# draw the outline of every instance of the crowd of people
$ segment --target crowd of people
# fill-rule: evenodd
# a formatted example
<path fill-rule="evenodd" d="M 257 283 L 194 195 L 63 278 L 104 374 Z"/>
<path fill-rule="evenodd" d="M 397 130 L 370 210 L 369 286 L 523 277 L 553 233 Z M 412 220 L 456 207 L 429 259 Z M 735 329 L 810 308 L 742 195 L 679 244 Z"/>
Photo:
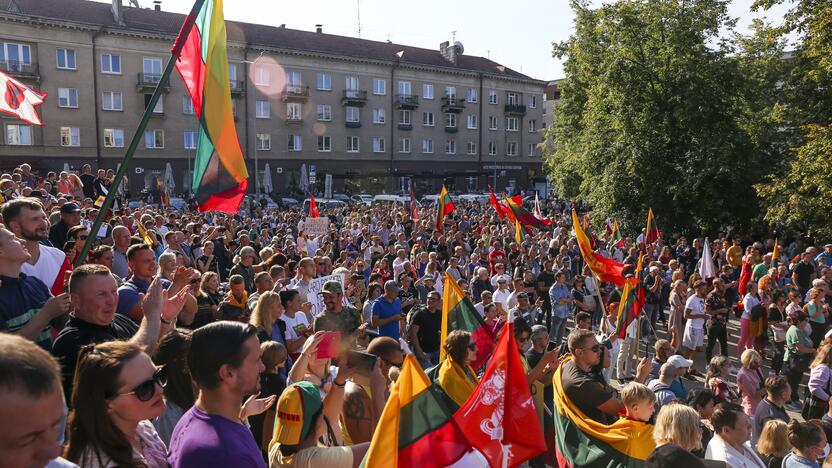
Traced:
<path fill-rule="evenodd" d="M 89 230 L 99 213 L 95 200 L 108 193 L 115 173 L 84 167 L 81 175 L 62 173 L 38 177 L 27 164 L 0 178 L 0 396 L 0 440 L 1 466 L 163 467 L 222 466 L 282 467 L 359 466 L 407 354 L 413 354 L 454 410 L 464 404 L 479 382 L 477 343 L 469 332 L 455 330 L 442 339 L 443 292 L 449 280 L 461 287 L 495 340 L 511 321 L 540 423 L 548 435 L 553 429 L 553 379 L 558 368 L 565 394 L 590 420 L 610 425 L 620 417 L 652 424 L 656 448 L 645 462 L 650 466 L 826 467 L 832 433 L 832 334 L 829 330 L 832 275 L 832 244 L 816 248 L 812 239 L 781 240 L 744 238 L 741 233 L 719 233 L 706 251 L 703 239 L 674 234 L 648 241 L 647 230 L 617 242 L 598 228 L 595 251 L 626 265 L 625 272 L 643 287 L 644 301 L 639 318 L 618 328 L 622 288 L 598 280 L 583 260 L 573 229 L 570 201 L 542 199 L 541 211 L 554 225 L 517 239 L 514 224 L 503 221 L 489 204 L 460 202 L 437 230 L 432 206 L 423 207 L 415 220 L 409 207 L 378 203 L 321 210 L 330 223 L 326 234 L 308 235 L 306 214 L 299 209 L 250 206 L 235 215 L 172 210 L 150 205 L 112 210 L 97 233 Z M 702 279 L 699 267 L 708 251 L 718 274 Z M 531 466 L 558 465 L 549 451 L 529 461 Z M 95 240 L 86 258 L 79 258 L 90 236 Z M 737 328 L 740 338 L 729 341 L 729 331 Z M 643 271 L 635 271 L 643 253 Z M 701 352 L 707 365 L 696 365 Z"/>

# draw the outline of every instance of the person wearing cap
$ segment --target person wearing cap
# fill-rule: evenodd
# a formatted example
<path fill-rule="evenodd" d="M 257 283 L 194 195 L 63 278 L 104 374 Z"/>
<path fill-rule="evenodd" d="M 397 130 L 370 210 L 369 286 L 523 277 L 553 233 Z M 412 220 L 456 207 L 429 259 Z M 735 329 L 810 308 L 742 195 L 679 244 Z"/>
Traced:
<path fill-rule="evenodd" d="M 668 358 L 666 363 L 671 365 L 676 370 L 675 375 L 670 385 L 671 389 L 679 400 L 683 400 L 687 398 L 688 390 L 683 382 L 682 377 L 688 374 L 690 369 L 694 364 L 692 360 L 686 359 L 679 355 L 673 355 Z"/>
<path fill-rule="evenodd" d="M 542 319 L 542 312 L 540 308 L 542 304 L 542 299 L 532 306 L 528 294 L 525 292 L 520 292 L 517 296 L 517 305 L 508 311 L 509 321 L 512 322 L 519 317 L 524 319 L 528 325 L 533 325 L 539 323 L 540 319 Z"/>
<path fill-rule="evenodd" d="M 326 399 L 322 399 L 317 387 L 312 383 L 304 381 L 292 384 L 281 395 L 277 404 L 275 429 L 269 448 L 269 466 L 274 468 L 305 467 L 346 467 L 357 466 L 364 457 L 369 447 L 369 442 L 348 446 L 337 446 L 337 441 L 331 440 L 331 426 L 337 419 L 343 403 L 347 372 L 342 371 L 333 383 L 333 390 L 327 394 Z M 322 437 L 327 442 L 321 447 L 319 441 Z"/>
<path fill-rule="evenodd" d="M 704 321 L 710 317 L 710 313 L 706 311 L 705 304 L 705 296 L 707 289 L 707 284 L 703 281 L 699 280 L 694 283 L 693 287 L 695 294 L 690 296 L 687 300 L 685 306 L 684 316 L 687 320 L 682 343 L 683 352 L 692 362 L 696 353 L 702 349 L 704 342 Z M 700 375 L 695 368 L 691 368 L 690 375 Z"/>
<path fill-rule="evenodd" d="M 81 218 L 81 209 L 76 203 L 70 202 L 63 205 L 60 210 L 60 220 L 50 227 L 49 232 L 49 240 L 53 246 L 60 248 L 65 244 L 67 234 L 69 229 L 80 224 Z"/>
<path fill-rule="evenodd" d="M 400 326 L 402 307 L 401 301 L 398 296 L 400 290 L 398 285 L 394 280 L 390 280 L 384 283 L 384 293 L 373 303 L 372 310 L 372 326 L 378 328 L 380 336 L 388 336 L 397 340 L 400 338 Z"/>
<path fill-rule="evenodd" d="M 511 293 L 507 286 L 507 279 L 503 277 L 497 277 L 497 287 L 492 294 L 492 298 L 493 302 L 497 304 L 499 309 L 499 312 L 504 313 L 502 312 L 508 313 L 509 309 L 508 304 L 508 298 L 510 297 Z"/>
<path fill-rule="evenodd" d="M 358 333 L 362 335 L 367 325 L 361 324 L 360 310 L 348 305 L 344 305 L 343 296 L 344 298 L 343 287 L 339 281 L 331 280 L 324 283 L 321 292 L 323 299 L 325 310 L 315 318 L 313 326 L 315 332 L 322 331 L 340 331 L 343 336 L 352 335 Z"/>

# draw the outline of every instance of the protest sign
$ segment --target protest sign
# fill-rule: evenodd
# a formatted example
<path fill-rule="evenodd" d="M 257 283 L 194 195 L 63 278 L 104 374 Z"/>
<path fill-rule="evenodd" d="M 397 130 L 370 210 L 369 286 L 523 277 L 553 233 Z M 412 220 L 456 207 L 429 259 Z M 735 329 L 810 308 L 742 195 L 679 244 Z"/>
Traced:
<path fill-rule="evenodd" d="M 316 237 L 321 236 L 327 234 L 330 222 L 328 217 L 319 217 L 315 218 L 307 217 L 304 223 L 304 233 L 309 237 Z"/>

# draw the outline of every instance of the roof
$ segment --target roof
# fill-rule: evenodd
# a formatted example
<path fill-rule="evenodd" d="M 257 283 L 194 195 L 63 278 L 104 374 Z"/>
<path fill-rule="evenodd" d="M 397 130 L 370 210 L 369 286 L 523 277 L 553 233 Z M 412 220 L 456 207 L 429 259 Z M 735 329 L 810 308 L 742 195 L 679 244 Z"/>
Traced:
<path fill-rule="evenodd" d="M 528 76 L 483 57 L 459 55 L 456 64 L 447 61 L 439 51 L 386 42 L 249 23 L 227 21 L 228 40 L 246 44 L 253 48 L 258 46 L 319 53 L 323 54 L 393 62 L 398 52 L 405 51 L 399 63 L 482 73 L 505 78 L 538 81 Z M 186 15 L 145 8 L 123 7 L 124 26 L 115 22 L 112 12 L 112 4 L 85 0 L 0 0 L 0 8 L 8 13 L 105 27 L 112 30 L 128 30 L 177 36 Z"/>

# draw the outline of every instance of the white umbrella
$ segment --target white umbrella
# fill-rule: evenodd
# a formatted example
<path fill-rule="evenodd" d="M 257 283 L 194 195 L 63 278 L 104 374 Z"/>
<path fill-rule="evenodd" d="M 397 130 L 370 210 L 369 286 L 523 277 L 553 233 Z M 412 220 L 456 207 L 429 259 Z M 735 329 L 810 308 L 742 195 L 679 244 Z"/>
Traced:
<path fill-rule="evenodd" d="M 262 182 L 263 189 L 266 194 L 271 194 L 273 189 L 272 184 L 272 180 L 269 163 L 267 162 L 264 167 L 264 172 Z"/>
<path fill-rule="evenodd" d="M 166 185 L 168 190 L 172 192 L 175 188 L 175 184 L 172 167 L 170 163 L 166 163 L 165 175 L 164 176 Z"/>
<path fill-rule="evenodd" d="M 699 264 L 699 272 L 701 279 L 707 281 L 708 279 L 716 277 L 716 270 L 712 256 L 709 239 L 706 237 L 704 244 L 701 258 Z"/>
<path fill-rule="evenodd" d="M 305 162 L 301 166 L 300 172 L 299 189 L 304 193 L 308 192 L 309 183 L 307 170 Z"/>

